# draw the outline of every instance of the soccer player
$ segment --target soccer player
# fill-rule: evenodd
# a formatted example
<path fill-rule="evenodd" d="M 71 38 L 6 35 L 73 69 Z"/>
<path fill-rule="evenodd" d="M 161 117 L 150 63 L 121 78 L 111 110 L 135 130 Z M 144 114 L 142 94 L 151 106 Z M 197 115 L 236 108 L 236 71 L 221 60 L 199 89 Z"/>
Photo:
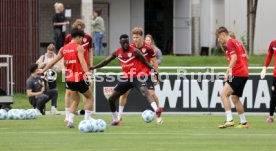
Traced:
<path fill-rule="evenodd" d="M 264 66 L 261 73 L 261 79 L 264 79 L 266 74 L 266 70 L 270 63 L 273 55 L 274 55 L 274 66 L 273 81 L 271 91 L 271 93 L 270 108 L 269 112 L 270 111 L 269 115 L 267 119 L 267 122 L 271 123 L 274 122 L 274 118 L 273 118 L 275 110 L 276 104 L 276 89 L 275 91 L 276 85 L 276 54 L 275 56 L 276 48 L 276 40 L 272 40 L 274 41 L 271 41 L 268 51 L 268 53 L 265 61 Z"/>
<path fill-rule="evenodd" d="M 89 34 L 85 33 L 84 32 L 84 36 L 81 44 L 82 44 L 85 50 L 84 54 L 85 56 L 85 60 L 89 67 L 92 66 L 93 66 L 93 57 L 92 42 L 92 38 Z M 65 96 L 65 122 L 68 122 L 68 119 L 70 111 L 70 104 L 71 90 L 67 88 L 66 87 Z M 84 31 L 85 27 L 85 25 L 84 21 L 80 19 L 76 19 L 72 26 L 73 28 L 77 28 L 83 31 Z M 71 35 L 72 34 L 68 34 L 65 39 L 65 45 L 70 43 L 72 38 Z M 63 69 L 64 67 L 64 63 L 62 63 Z M 85 99 L 84 97 L 83 99 Z"/>
<path fill-rule="evenodd" d="M 226 72 L 225 78 L 226 82 L 222 90 L 221 95 L 221 99 L 225 109 L 226 113 L 226 120 L 224 124 L 217 126 L 221 128 L 233 127 L 235 124 L 233 120 L 229 98 L 231 96 L 233 102 L 239 115 L 240 119 L 240 124 L 235 128 L 249 128 L 249 125 L 248 125 L 245 117 L 243 105 L 240 100 L 241 99 L 238 98 L 242 96 L 244 87 L 248 79 L 248 69 L 247 58 L 244 47 L 243 46 L 240 42 L 235 39 L 232 39 L 229 34 L 228 30 L 224 27 L 219 27 L 216 32 L 216 36 L 218 37 L 218 41 L 223 45 L 226 45 L 226 56 L 228 60 L 229 65 Z"/>
<path fill-rule="evenodd" d="M 119 48 L 104 60 L 102 61 L 98 64 L 93 67 L 90 67 L 90 71 L 95 69 L 100 68 L 106 65 L 117 57 L 122 67 L 123 73 L 124 74 L 122 79 L 115 87 L 113 92 L 109 98 L 108 100 L 113 117 L 113 120 L 110 125 L 112 126 L 116 126 L 120 125 L 120 120 L 118 117 L 116 110 L 115 101 L 123 94 L 133 87 L 138 89 L 142 95 L 146 97 L 146 98 L 149 102 L 156 113 L 159 114 L 159 110 L 156 103 L 153 98 L 149 93 L 145 80 L 148 69 L 154 70 L 152 66 L 147 62 L 145 58 L 139 50 L 131 46 L 129 46 L 129 39 L 128 35 L 124 34 L 120 36 L 120 41 L 121 47 Z M 157 74 L 157 72 L 154 73 Z"/>
<path fill-rule="evenodd" d="M 56 57 L 44 68 L 40 70 L 40 73 L 42 73 L 53 66 L 56 63 L 63 58 L 66 64 L 67 75 L 66 76 L 66 83 L 68 87 L 71 91 L 71 94 L 74 102 L 71 108 L 71 109 L 68 120 L 68 125 L 66 125 L 70 128 L 74 128 L 73 122 L 74 118 L 74 114 L 76 111 L 77 106 L 80 100 L 79 92 L 82 93 L 85 98 L 84 101 L 85 112 L 84 119 L 87 120 L 91 119 L 91 116 L 90 116 L 93 99 L 91 90 L 90 89 L 89 85 L 86 78 L 85 77 L 89 78 L 90 77 L 88 67 L 84 57 L 85 50 L 81 44 L 82 44 L 84 33 L 83 31 L 76 28 L 74 28 L 71 33 L 71 35 L 72 39 L 70 43 L 66 45 L 61 49 Z M 90 80 L 92 79 L 87 79 Z"/>
<path fill-rule="evenodd" d="M 146 44 L 143 39 L 143 29 L 138 27 L 134 27 L 132 31 L 132 38 L 134 42 L 130 45 L 132 46 L 140 50 L 140 51 L 145 57 L 148 62 L 148 63 L 152 63 L 155 70 L 156 71 L 158 71 L 158 61 L 156 58 L 156 54 L 152 47 L 151 46 Z M 149 69 L 147 72 L 146 71 L 148 77 L 146 82 L 149 90 L 150 95 L 153 97 L 159 109 L 159 113 L 155 115 L 157 116 L 157 122 L 158 124 L 162 124 L 163 122 L 163 118 L 162 120 L 161 114 L 163 111 L 163 110 L 159 105 L 159 100 L 155 92 L 155 88 L 154 87 L 157 82 L 156 78 L 153 80 L 151 77 L 151 73 Z M 131 90 L 130 90 L 120 97 L 119 104 L 119 116 L 120 120 L 122 120 L 122 116 L 125 104 L 126 104 L 127 98 Z"/>

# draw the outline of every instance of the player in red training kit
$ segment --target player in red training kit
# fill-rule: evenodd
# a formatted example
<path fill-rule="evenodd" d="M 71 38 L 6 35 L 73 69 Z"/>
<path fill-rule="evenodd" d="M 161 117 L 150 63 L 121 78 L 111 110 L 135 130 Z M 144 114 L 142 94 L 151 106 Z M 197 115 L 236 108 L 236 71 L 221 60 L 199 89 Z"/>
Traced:
<path fill-rule="evenodd" d="M 272 40 L 274 41 L 271 41 L 268 51 L 268 53 L 265 61 L 264 66 L 261 73 L 261 79 L 264 79 L 266 74 L 266 69 L 269 65 L 271 61 L 273 54 L 274 56 L 274 66 L 273 81 L 271 91 L 270 109 L 270 111 L 268 119 L 267 117 L 267 122 L 272 123 L 274 122 L 274 118 L 273 118 L 275 110 L 276 104 L 276 89 L 275 91 L 276 85 L 276 40 Z"/>
<path fill-rule="evenodd" d="M 143 96 L 147 97 L 146 98 L 149 102 L 156 113 L 159 113 L 158 108 L 156 103 L 153 98 L 149 93 L 147 86 L 147 84 L 144 79 L 147 75 L 148 69 L 153 70 L 155 70 L 153 68 L 146 60 L 139 50 L 133 47 L 129 46 L 129 39 L 128 35 L 125 35 L 125 34 L 120 36 L 120 40 L 121 48 L 119 48 L 104 60 L 102 61 L 98 64 L 93 67 L 90 67 L 91 71 L 92 70 L 103 67 L 116 58 L 119 60 L 122 67 L 123 73 L 123 80 L 119 81 L 119 82 L 115 87 L 113 92 L 109 98 L 108 100 L 113 117 L 113 122 L 109 125 L 113 126 L 117 126 L 120 125 L 120 120 L 118 117 L 116 110 L 115 102 L 119 97 L 130 89 L 133 88 L 137 88 Z M 157 74 L 157 72 L 154 73 Z"/>
<path fill-rule="evenodd" d="M 132 46 L 140 50 L 140 51 L 149 63 L 152 64 L 156 72 L 157 70 L 158 72 L 158 62 L 156 58 L 156 54 L 152 47 L 149 45 L 145 44 L 142 35 L 143 37 L 143 29 L 138 27 L 134 27 L 132 31 L 132 38 L 134 42 L 130 45 Z M 158 124 L 162 124 L 163 122 L 163 118 L 162 120 L 161 114 L 163 110 L 164 109 L 160 108 L 159 100 L 155 92 L 155 86 L 157 83 L 158 82 L 157 79 L 152 79 L 150 70 L 149 70 L 145 73 L 147 73 L 147 84 L 149 91 L 150 94 L 154 99 L 159 109 L 159 111 L 156 115 L 157 122 Z M 127 98 L 131 90 L 128 91 L 120 97 L 119 104 L 119 117 L 121 121 L 122 119 L 123 110 L 127 100 Z"/>
<path fill-rule="evenodd" d="M 84 48 L 85 50 L 84 54 L 85 60 L 89 67 L 92 66 L 93 66 L 93 57 L 92 42 L 92 38 L 89 34 L 85 33 L 84 32 L 84 36 L 81 44 Z M 68 122 L 68 120 L 70 112 L 70 104 L 71 92 L 66 85 L 65 98 L 65 117 L 64 121 L 67 122 Z M 84 21 L 80 19 L 76 19 L 72 26 L 73 28 L 77 28 L 83 31 L 84 31 L 85 27 L 85 25 Z M 68 44 L 71 42 L 72 38 L 71 34 L 68 34 L 65 39 L 65 41 L 64 45 Z M 64 65 L 64 63 L 62 63 L 62 67 L 65 68 Z M 85 99 L 84 97 L 83 100 Z"/>
<path fill-rule="evenodd" d="M 226 82 L 222 90 L 221 95 L 221 99 L 223 103 L 226 113 L 226 118 L 227 118 L 224 124 L 218 126 L 221 128 L 233 127 L 235 124 L 233 120 L 229 98 L 231 96 L 233 102 L 239 115 L 240 119 L 240 124 L 235 128 L 249 128 L 249 124 L 248 126 L 244 113 L 244 110 L 243 105 L 240 100 L 239 97 L 241 97 L 243 93 L 244 87 L 248 79 L 248 67 L 247 58 L 245 50 L 243 46 L 240 42 L 235 39 L 232 39 L 229 35 L 228 31 L 225 27 L 221 27 L 217 29 L 216 34 L 217 37 L 219 42 L 224 45 L 226 44 L 226 56 L 228 60 L 229 66 L 226 73 L 225 78 Z"/>
<path fill-rule="evenodd" d="M 39 71 L 41 73 L 45 72 L 46 70 L 50 68 L 56 63 L 63 58 L 66 64 L 66 74 L 67 72 L 66 79 L 66 83 L 68 87 L 71 91 L 72 97 L 74 101 L 69 115 L 68 124 L 67 126 L 70 128 L 74 128 L 73 122 L 74 120 L 74 114 L 76 110 L 78 103 L 79 105 L 80 97 L 78 92 L 82 93 L 85 98 L 84 102 L 85 112 L 84 119 L 87 120 L 91 119 L 90 115 L 93 101 L 92 93 L 88 83 L 86 77 L 91 77 L 91 75 L 85 75 L 90 73 L 87 64 L 85 60 L 84 55 L 85 50 L 81 44 L 84 36 L 84 32 L 83 31 L 76 28 L 74 29 L 73 29 L 71 33 L 72 39 L 70 43 L 66 45 L 61 49 L 56 57 L 44 68 Z M 87 79 L 90 80 L 92 79 Z"/>

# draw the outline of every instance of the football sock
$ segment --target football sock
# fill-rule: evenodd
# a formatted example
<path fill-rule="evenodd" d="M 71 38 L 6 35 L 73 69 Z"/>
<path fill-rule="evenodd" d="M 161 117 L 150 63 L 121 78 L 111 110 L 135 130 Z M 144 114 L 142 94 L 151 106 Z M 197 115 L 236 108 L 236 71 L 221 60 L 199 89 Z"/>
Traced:
<path fill-rule="evenodd" d="M 89 110 L 85 110 L 84 120 L 85 118 L 85 120 L 89 120 L 91 118 L 90 114 L 91 116 L 91 111 Z"/>
<path fill-rule="evenodd" d="M 55 112 L 56 110 L 55 106 L 51 106 L 51 112 Z"/>
<path fill-rule="evenodd" d="M 240 120 L 241 125 L 242 124 L 247 122 L 245 116 L 245 114 L 239 114 Z"/>
<path fill-rule="evenodd" d="M 230 111 L 226 111 L 226 119 L 227 117 L 226 121 L 232 121 L 233 119 L 231 109 Z"/>
<path fill-rule="evenodd" d="M 118 121 L 118 119 L 117 112 L 112 112 L 113 121 Z"/>
<path fill-rule="evenodd" d="M 65 108 L 65 117 L 68 121 L 69 118 L 70 110 L 70 108 Z"/>
<path fill-rule="evenodd" d="M 69 113 L 69 118 L 68 122 L 73 123 L 75 114 L 73 113 Z"/>
<path fill-rule="evenodd" d="M 119 106 L 119 115 L 122 115 L 123 114 L 124 106 Z"/>
<path fill-rule="evenodd" d="M 158 108 L 156 102 L 153 102 L 152 101 L 151 106 L 154 110 L 156 112 Z"/>

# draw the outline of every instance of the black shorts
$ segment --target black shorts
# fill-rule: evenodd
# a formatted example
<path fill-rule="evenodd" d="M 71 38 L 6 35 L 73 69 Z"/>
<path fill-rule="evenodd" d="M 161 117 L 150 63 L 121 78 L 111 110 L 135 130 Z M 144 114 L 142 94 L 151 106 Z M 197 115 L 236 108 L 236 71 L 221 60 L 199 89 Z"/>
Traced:
<path fill-rule="evenodd" d="M 231 83 L 228 79 L 227 82 L 231 87 L 233 90 L 232 96 L 233 95 L 235 95 L 239 97 L 242 97 L 243 91 L 246 83 L 248 79 L 248 77 L 238 77 L 236 76 L 232 78 Z"/>
<path fill-rule="evenodd" d="M 145 86 L 143 87 L 147 87 L 147 84 L 145 79 L 141 77 L 140 78 L 124 79 L 125 80 L 120 82 L 115 86 L 114 90 L 122 94 L 126 93 L 129 89 L 134 88 L 140 89 L 138 88 Z M 143 80 L 138 80 L 141 79 Z"/>
<path fill-rule="evenodd" d="M 155 90 L 155 86 L 152 78 L 150 77 L 152 76 L 148 76 L 147 79 L 146 84 L 147 82 L 147 86 L 149 90 Z"/>
<path fill-rule="evenodd" d="M 79 91 L 77 92 L 83 93 L 87 91 L 88 89 L 89 91 L 89 83 L 84 81 L 83 79 L 82 81 L 78 82 L 66 82 L 66 85 L 67 89 L 74 91 Z"/>

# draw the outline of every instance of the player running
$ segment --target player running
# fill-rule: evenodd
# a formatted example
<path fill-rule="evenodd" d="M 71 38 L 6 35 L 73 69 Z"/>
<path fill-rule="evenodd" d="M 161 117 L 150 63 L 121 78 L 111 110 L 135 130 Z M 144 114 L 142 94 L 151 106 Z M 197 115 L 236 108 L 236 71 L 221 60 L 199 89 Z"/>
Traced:
<path fill-rule="evenodd" d="M 235 39 L 232 39 L 229 35 L 228 31 L 225 27 L 221 27 L 217 29 L 216 34 L 218 38 L 218 41 L 223 45 L 227 44 L 226 45 L 226 56 L 228 60 L 229 65 L 226 72 L 225 78 L 226 82 L 222 90 L 221 95 L 221 99 L 223 103 L 226 113 L 226 120 L 224 124 L 217 127 L 222 128 L 233 127 L 235 124 L 233 120 L 229 98 L 231 96 L 233 102 L 239 115 L 240 119 L 240 124 L 235 128 L 249 128 L 249 125 L 248 125 L 245 117 L 243 105 L 240 100 L 241 99 L 238 98 L 242 96 L 244 87 L 248 79 L 248 71 L 247 56 L 243 46 L 240 42 Z"/>
<path fill-rule="evenodd" d="M 76 28 L 74 28 L 71 33 L 72 39 L 70 43 L 66 45 L 61 49 L 56 57 L 44 68 L 40 70 L 40 74 L 44 72 L 50 68 L 56 63 L 63 58 L 66 64 L 66 74 L 67 72 L 66 79 L 66 83 L 68 87 L 71 91 L 71 93 L 73 100 L 74 101 L 72 106 L 71 109 L 68 120 L 68 125 L 66 125 L 70 128 L 74 128 L 73 121 L 74 123 L 74 117 L 76 110 L 77 106 L 79 103 L 80 99 L 79 92 L 83 94 L 84 98 L 84 102 L 85 112 L 84 119 L 87 120 L 91 119 L 90 112 L 91 114 L 91 109 L 93 100 L 92 93 L 90 89 L 86 78 L 86 73 L 88 78 L 90 77 L 88 67 L 84 57 L 85 50 L 81 44 L 82 44 L 84 33 L 83 31 Z M 87 79 L 90 80 L 92 79 Z"/>
<path fill-rule="evenodd" d="M 273 118 L 275 110 L 276 104 L 276 89 L 275 91 L 276 85 L 276 53 L 275 55 L 276 49 L 276 40 L 272 40 L 274 41 L 271 41 L 268 51 L 268 53 L 265 61 L 264 66 L 261 73 L 261 79 L 264 79 L 266 74 L 266 70 L 270 63 L 273 55 L 274 55 L 274 66 L 273 81 L 271 90 L 271 94 L 270 107 L 270 112 L 268 117 L 267 118 L 267 122 L 272 123 L 274 122 L 274 118 Z"/>
<path fill-rule="evenodd" d="M 113 117 L 113 122 L 109 125 L 113 126 L 117 126 L 120 125 L 120 120 L 118 117 L 116 110 L 115 101 L 122 95 L 132 88 L 137 88 L 143 96 L 145 96 L 148 101 L 151 105 L 152 109 L 153 108 L 157 115 L 160 115 L 160 111 L 158 108 L 156 103 L 153 98 L 149 93 L 147 86 L 146 80 L 149 69 L 154 70 L 153 68 L 147 61 L 143 56 L 139 50 L 131 46 L 129 46 L 129 39 L 128 35 L 124 34 L 120 36 L 120 40 L 121 48 L 119 48 L 104 60 L 102 61 L 98 64 L 93 67 L 90 67 L 91 71 L 92 70 L 106 66 L 106 65 L 117 57 L 122 67 L 123 73 L 123 80 L 119 81 L 119 82 L 115 87 L 113 92 L 109 98 L 108 100 Z M 156 70 L 154 73 L 157 74 Z"/>
<path fill-rule="evenodd" d="M 83 43 L 81 43 L 85 50 L 84 55 L 85 60 L 89 67 L 92 66 L 93 66 L 93 58 L 92 41 L 92 37 L 88 34 L 84 32 L 84 36 L 82 42 Z M 70 112 L 70 106 L 71 90 L 66 87 L 65 96 L 65 122 L 68 122 L 68 120 Z M 73 28 L 77 28 L 83 31 L 84 31 L 85 27 L 85 25 L 84 21 L 80 19 L 76 19 L 72 26 Z M 68 44 L 71 42 L 72 38 L 71 34 L 68 34 L 65 39 L 65 41 L 64 45 Z M 64 65 L 64 63 L 62 63 L 62 67 L 65 68 Z M 83 100 L 85 99 L 84 97 Z"/>
<path fill-rule="evenodd" d="M 151 62 L 154 68 L 156 72 L 157 70 L 158 72 L 158 62 L 156 58 L 156 54 L 152 47 L 151 46 L 144 43 L 143 36 L 143 29 L 138 27 L 134 27 L 132 31 L 132 36 L 134 43 L 131 44 L 131 47 L 132 46 L 140 50 L 140 51 L 146 59 L 151 65 Z M 149 70 L 146 72 L 148 77 L 146 82 L 149 90 L 150 95 L 154 98 L 154 100 L 159 108 L 160 114 L 156 114 L 157 118 L 157 122 L 158 124 L 162 124 L 163 122 L 163 118 L 162 120 L 161 114 L 163 111 L 163 110 L 159 105 L 159 100 L 155 92 L 155 85 L 158 82 L 155 76 L 154 82 L 152 79 L 150 70 Z M 125 104 L 126 104 L 127 98 L 131 90 L 128 91 L 120 97 L 119 104 L 119 116 L 120 120 L 122 120 L 122 116 Z"/>

